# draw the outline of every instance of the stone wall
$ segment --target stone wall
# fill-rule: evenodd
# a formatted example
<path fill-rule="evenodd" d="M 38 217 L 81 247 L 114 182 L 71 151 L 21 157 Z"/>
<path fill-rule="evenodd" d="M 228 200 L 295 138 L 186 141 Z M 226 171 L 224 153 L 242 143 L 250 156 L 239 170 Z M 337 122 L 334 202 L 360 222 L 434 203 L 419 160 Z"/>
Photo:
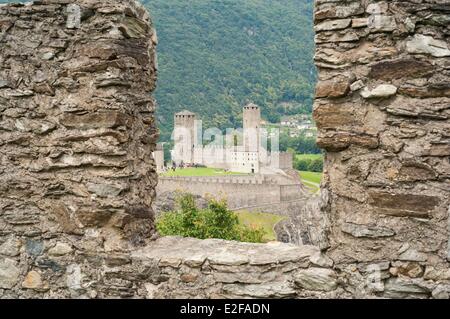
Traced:
<path fill-rule="evenodd" d="M 177 192 L 186 192 L 206 198 L 210 197 L 226 199 L 229 209 L 237 209 L 256 206 L 257 207 L 273 204 L 274 205 L 289 201 L 305 199 L 306 197 L 301 183 L 286 176 L 248 175 L 244 176 L 196 177 L 160 177 L 157 187 L 157 193 L 161 194 Z"/>
<path fill-rule="evenodd" d="M 333 264 L 331 260 L 321 254 L 318 248 L 311 246 L 299 246 L 284 244 L 276 242 L 268 244 L 252 244 L 233 242 L 228 242 L 221 240 L 203 240 L 172 237 L 165 237 L 134 253 L 131 259 L 134 265 L 144 267 L 155 267 L 152 275 L 145 278 L 144 290 L 147 298 L 326 298 L 350 297 L 350 293 L 345 291 L 342 284 L 345 278 L 330 268 Z"/>
<path fill-rule="evenodd" d="M 0 297 L 31 297 L 41 293 L 51 297 L 79 296 L 80 280 L 95 280 L 95 260 L 104 253 L 119 252 L 145 243 L 154 232 L 152 205 L 157 177 L 151 155 L 158 136 L 154 121 L 154 102 L 150 95 L 156 85 L 155 50 L 156 39 L 148 14 L 142 6 L 131 0 L 108 1 L 86 0 L 73 1 L 44 0 L 24 5 L 0 5 Z M 110 263 L 121 262 L 111 256 Z"/>
<path fill-rule="evenodd" d="M 293 203 L 285 208 L 283 215 L 287 215 L 288 217 L 275 225 L 274 229 L 279 241 L 299 245 L 313 245 L 325 251 L 329 246 L 327 234 L 328 224 L 328 218 L 323 212 L 323 205 L 327 203 L 327 192 L 323 192 L 319 196 L 315 195 L 308 198 L 301 203 Z"/>
<path fill-rule="evenodd" d="M 386 270 L 385 289 L 380 287 L 380 295 L 393 297 L 421 292 L 415 285 L 433 280 L 445 280 L 448 289 L 449 258 L 450 166 L 450 50 L 449 15 L 450 5 L 448 1 L 360 1 L 316 0 L 315 25 L 317 50 L 315 59 L 319 72 L 314 113 L 319 130 L 318 144 L 327 151 L 325 166 L 325 179 L 322 186 L 327 194 L 326 215 L 329 220 L 328 228 L 329 248 L 327 252 L 339 267 L 353 267 L 361 263 L 383 264 Z M 395 283 L 403 277 L 401 285 Z"/>
<path fill-rule="evenodd" d="M 133 0 L 39 0 L 31 5 L 0 5 L 0 298 L 165 298 L 194 297 L 217 298 L 241 297 L 252 298 L 450 298 L 450 271 L 448 264 L 449 188 L 449 92 L 448 3 L 436 0 L 388 1 L 316 0 L 317 61 L 320 79 L 316 94 L 315 117 L 320 130 L 319 144 L 327 150 L 325 179 L 320 200 L 305 204 L 303 226 L 308 231 L 298 233 L 302 244 L 310 243 L 318 247 L 277 243 L 256 244 L 168 237 L 155 239 L 151 208 L 157 177 L 152 155 L 157 137 L 153 114 L 154 102 L 150 96 L 156 77 L 155 48 L 157 40 L 146 11 Z"/>

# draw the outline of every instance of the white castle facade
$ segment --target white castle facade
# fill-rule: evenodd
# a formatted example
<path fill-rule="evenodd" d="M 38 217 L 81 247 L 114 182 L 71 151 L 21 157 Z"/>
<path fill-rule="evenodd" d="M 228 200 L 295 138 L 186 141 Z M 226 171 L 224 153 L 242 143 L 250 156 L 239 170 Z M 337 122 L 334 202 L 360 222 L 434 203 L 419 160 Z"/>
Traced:
<path fill-rule="evenodd" d="M 201 121 L 197 120 L 196 114 L 188 111 L 183 111 L 174 115 L 174 148 L 172 151 L 172 161 L 178 166 L 183 165 L 192 166 L 197 165 L 216 168 L 226 169 L 234 172 L 249 173 L 265 173 L 270 174 L 279 170 L 292 169 L 293 165 L 293 154 L 285 152 L 269 152 L 265 146 L 267 139 L 265 132 L 261 127 L 261 117 L 260 108 L 254 104 L 249 104 L 243 108 L 243 130 L 236 130 L 231 134 L 227 134 L 224 139 L 221 131 L 217 129 L 208 130 L 203 133 Z M 204 136 L 208 139 L 214 140 L 209 144 L 204 146 L 202 141 Z"/>

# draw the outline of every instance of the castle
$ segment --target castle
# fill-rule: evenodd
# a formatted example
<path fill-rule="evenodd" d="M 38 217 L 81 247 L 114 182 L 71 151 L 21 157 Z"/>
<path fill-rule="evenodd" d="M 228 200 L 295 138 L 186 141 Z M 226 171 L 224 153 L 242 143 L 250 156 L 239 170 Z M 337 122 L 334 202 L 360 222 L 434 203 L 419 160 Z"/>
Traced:
<path fill-rule="evenodd" d="M 243 108 L 243 131 L 235 130 L 231 133 L 228 132 L 224 139 L 220 130 L 207 130 L 203 135 L 201 121 L 197 120 L 196 114 L 188 111 L 183 111 L 175 114 L 174 119 L 174 136 L 175 144 L 172 153 L 172 159 L 175 164 L 180 165 L 197 165 L 224 169 L 242 173 L 269 174 L 273 174 L 280 170 L 292 169 L 293 165 L 293 154 L 286 152 L 271 152 L 266 149 L 263 142 L 268 140 L 265 132 L 261 127 L 261 110 L 257 105 L 250 103 Z M 202 138 L 204 134 L 206 138 L 214 137 L 214 141 L 207 145 L 203 145 Z M 238 140 L 243 141 L 238 144 Z"/>

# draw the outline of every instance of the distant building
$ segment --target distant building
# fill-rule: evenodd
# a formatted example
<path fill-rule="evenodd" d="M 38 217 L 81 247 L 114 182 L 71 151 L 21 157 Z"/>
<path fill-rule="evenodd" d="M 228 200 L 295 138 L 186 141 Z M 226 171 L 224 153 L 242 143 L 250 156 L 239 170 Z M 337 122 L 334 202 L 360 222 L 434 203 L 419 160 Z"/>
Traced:
<path fill-rule="evenodd" d="M 174 130 L 175 144 L 172 153 L 172 160 L 178 165 L 186 165 L 190 166 L 197 165 L 226 169 L 236 172 L 249 173 L 259 173 L 270 172 L 277 169 L 292 169 L 293 165 L 293 154 L 285 152 L 269 152 L 262 146 L 261 125 L 261 115 L 260 108 L 254 104 L 248 104 L 243 109 L 243 116 L 242 145 L 235 145 L 234 140 L 234 136 L 226 136 L 224 141 L 215 141 L 218 143 L 211 145 L 203 146 L 201 142 L 202 133 L 201 130 L 201 122 L 197 121 L 196 114 L 188 111 L 183 111 L 174 115 L 174 120 L 175 126 Z"/>

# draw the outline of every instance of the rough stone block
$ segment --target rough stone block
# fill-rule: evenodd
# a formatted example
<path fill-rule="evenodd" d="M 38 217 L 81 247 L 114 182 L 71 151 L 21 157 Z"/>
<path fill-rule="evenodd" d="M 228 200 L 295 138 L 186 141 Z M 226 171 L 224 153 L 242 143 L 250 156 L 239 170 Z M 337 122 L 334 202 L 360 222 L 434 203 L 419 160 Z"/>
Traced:
<path fill-rule="evenodd" d="M 351 19 L 342 19 L 340 20 L 331 20 L 320 23 L 314 27 L 316 32 L 324 31 L 337 30 L 344 29 L 350 26 L 351 22 Z"/>
<path fill-rule="evenodd" d="M 422 77 L 431 73 L 436 69 L 433 65 L 428 62 L 415 59 L 411 58 L 402 58 L 404 59 L 389 60 L 378 62 L 372 65 L 370 70 L 369 77 L 382 80 L 390 80 L 402 78 L 418 78 Z"/>
<path fill-rule="evenodd" d="M 442 40 L 438 40 L 433 38 L 434 37 L 418 34 L 417 34 L 405 44 L 408 52 L 414 54 L 427 54 L 436 57 L 445 57 L 450 56 L 450 51 L 446 42 Z"/>
<path fill-rule="evenodd" d="M 60 123 L 66 127 L 71 128 L 85 130 L 91 129 L 106 128 L 115 128 L 119 126 L 129 126 L 131 122 L 131 118 L 123 113 L 115 111 L 111 111 L 105 112 L 106 111 L 101 112 L 82 115 L 66 114 L 60 119 Z"/>
<path fill-rule="evenodd" d="M 295 277 L 295 284 L 299 287 L 303 289 L 315 291 L 331 291 L 336 289 L 337 287 L 336 275 L 335 272 L 329 269 L 315 268 L 309 268 L 311 269 L 302 270 L 298 271 Z"/>
<path fill-rule="evenodd" d="M 69 4 L 67 7 L 67 14 L 66 27 L 69 29 L 79 29 L 81 25 L 81 9 L 79 5 L 75 4 Z"/>
<path fill-rule="evenodd" d="M 362 121 L 358 117 L 352 106 L 342 105 L 337 106 L 328 104 L 320 104 L 315 106 L 313 114 L 315 118 L 316 124 L 319 129 L 331 128 L 339 130 L 347 126 L 362 126 Z"/>
<path fill-rule="evenodd" d="M 317 143 L 320 147 L 325 149 L 331 152 L 338 152 L 347 149 L 350 145 L 355 145 L 371 149 L 376 149 L 379 145 L 379 141 L 377 137 L 366 134 L 358 134 L 350 132 L 327 132 L 327 133 L 319 135 L 317 139 Z"/>
<path fill-rule="evenodd" d="M 347 78 L 340 77 L 332 80 L 321 81 L 317 84 L 316 89 L 316 98 L 329 97 L 340 97 L 345 96 L 349 92 L 350 84 Z"/>
<path fill-rule="evenodd" d="M 0 288 L 6 289 L 10 289 L 14 287 L 16 285 L 19 278 L 21 272 L 16 261 L 13 260 L 8 258 L 0 258 Z"/>
<path fill-rule="evenodd" d="M 429 218 L 434 209 L 439 205 L 440 201 L 439 197 L 416 194 L 399 194 L 383 192 L 369 192 L 372 207 L 378 208 L 374 211 L 384 214 L 403 217 L 403 216 L 416 217 Z"/>
<path fill-rule="evenodd" d="M 366 86 L 361 92 L 361 96 L 366 99 L 367 99 L 388 98 L 396 94 L 398 89 L 394 86 L 389 84 L 383 84 L 378 86 L 371 90 L 369 90 Z"/>
<path fill-rule="evenodd" d="M 353 237 L 362 238 L 372 238 L 391 237 L 395 235 L 395 231 L 389 228 L 376 226 L 354 224 L 352 223 L 345 223 L 341 226 L 341 230 L 345 233 L 352 235 Z"/>

